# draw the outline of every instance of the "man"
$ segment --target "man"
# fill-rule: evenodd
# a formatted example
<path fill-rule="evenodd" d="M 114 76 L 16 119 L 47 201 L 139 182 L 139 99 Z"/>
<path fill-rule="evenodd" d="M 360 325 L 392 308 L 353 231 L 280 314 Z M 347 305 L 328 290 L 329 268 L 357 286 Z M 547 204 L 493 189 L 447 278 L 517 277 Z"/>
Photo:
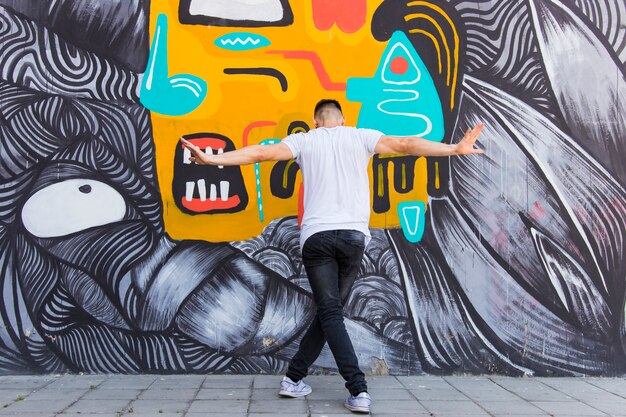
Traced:
<path fill-rule="evenodd" d="M 365 247 L 369 240 L 370 195 L 368 173 L 369 160 L 375 154 L 406 154 L 418 156 L 446 156 L 484 153 L 473 146 L 484 125 L 480 124 L 468 131 L 458 144 L 442 144 L 416 137 L 401 137 L 385 135 L 377 130 L 346 127 L 340 104 L 335 100 L 324 99 L 317 103 L 314 112 L 314 130 L 290 135 L 276 145 L 255 145 L 218 155 L 207 155 L 197 147 L 181 138 L 182 144 L 192 152 L 191 161 L 199 164 L 220 165 L 239 165 L 259 162 L 295 159 L 300 166 L 304 184 L 304 211 L 300 241 L 303 262 L 317 308 L 317 314 L 300 343 L 299 350 L 291 360 L 286 375 L 281 382 L 280 396 L 298 397 L 310 394 L 313 389 L 302 381 L 327 341 L 350 395 L 343 404 L 351 411 L 369 413 L 371 402 L 365 379 L 344 324 L 342 310 L 357 275 Z"/>

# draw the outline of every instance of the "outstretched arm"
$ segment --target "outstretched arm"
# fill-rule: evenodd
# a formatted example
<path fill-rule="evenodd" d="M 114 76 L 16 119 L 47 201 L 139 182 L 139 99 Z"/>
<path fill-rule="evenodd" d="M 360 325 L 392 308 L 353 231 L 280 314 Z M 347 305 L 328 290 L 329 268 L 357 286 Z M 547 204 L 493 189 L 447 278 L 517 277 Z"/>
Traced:
<path fill-rule="evenodd" d="M 253 145 L 216 155 L 208 155 L 199 148 L 181 137 L 181 142 L 192 154 L 189 160 L 201 165 L 221 165 L 225 166 L 238 165 L 243 165 L 266 161 L 271 161 L 288 160 L 293 158 L 292 152 L 288 146 L 282 143 L 267 145 Z"/>
<path fill-rule="evenodd" d="M 476 154 L 481 154 L 485 152 L 482 149 L 474 148 L 477 139 L 484 126 L 481 122 L 472 129 L 468 129 L 461 141 L 455 144 L 446 144 L 435 142 L 418 137 L 404 136 L 383 136 L 376 145 L 375 152 L 381 154 L 405 154 L 417 156 L 446 156 Z"/>

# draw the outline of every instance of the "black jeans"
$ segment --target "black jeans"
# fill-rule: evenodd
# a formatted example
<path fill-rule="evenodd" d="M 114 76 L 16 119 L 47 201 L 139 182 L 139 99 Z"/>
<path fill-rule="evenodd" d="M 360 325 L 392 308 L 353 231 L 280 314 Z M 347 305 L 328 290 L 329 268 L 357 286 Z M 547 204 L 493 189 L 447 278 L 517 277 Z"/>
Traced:
<path fill-rule="evenodd" d="M 317 308 L 317 314 L 301 341 L 298 351 L 290 362 L 286 375 L 294 381 L 298 381 L 306 376 L 309 368 L 319 356 L 325 343 L 327 342 L 337 364 L 340 373 L 346 381 L 345 387 L 354 395 L 368 390 L 364 375 L 359 367 L 356 355 L 343 321 L 343 305 L 348 298 L 360 266 L 364 250 L 364 234 L 354 230 L 331 230 L 317 233 L 308 238 L 302 250 L 303 262 Z"/>

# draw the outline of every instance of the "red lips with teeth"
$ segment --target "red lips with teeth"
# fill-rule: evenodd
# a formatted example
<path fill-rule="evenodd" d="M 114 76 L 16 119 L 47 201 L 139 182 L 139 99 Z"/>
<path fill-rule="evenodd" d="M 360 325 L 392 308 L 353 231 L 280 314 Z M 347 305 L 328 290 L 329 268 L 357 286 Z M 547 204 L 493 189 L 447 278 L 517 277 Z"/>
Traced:
<path fill-rule="evenodd" d="M 189 161 L 191 153 L 181 145 L 176 148 L 174 167 L 173 193 L 177 206 L 184 212 L 191 214 L 202 214 L 231 213 L 243 210 L 247 206 L 248 198 L 240 168 L 232 167 L 198 165 Z M 197 133 L 183 136 L 187 140 L 207 153 L 217 154 L 235 149 L 234 145 L 231 140 L 224 136 L 213 133 Z"/>

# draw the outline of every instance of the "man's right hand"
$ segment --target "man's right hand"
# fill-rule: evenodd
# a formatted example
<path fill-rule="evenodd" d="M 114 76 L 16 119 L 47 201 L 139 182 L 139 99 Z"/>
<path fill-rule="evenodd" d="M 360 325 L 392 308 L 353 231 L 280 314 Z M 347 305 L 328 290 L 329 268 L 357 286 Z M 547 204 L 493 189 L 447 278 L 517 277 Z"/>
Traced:
<path fill-rule="evenodd" d="M 473 129 L 469 128 L 468 129 L 462 139 L 456 144 L 455 153 L 457 155 L 481 154 L 485 153 L 483 149 L 475 148 L 475 144 L 477 139 L 484 127 L 484 124 L 478 123 Z"/>
<path fill-rule="evenodd" d="M 188 159 L 192 162 L 202 165 L 211 165 L 211 156 L 202 151 L 199 147 L 194 145 L 190 142 L 182 138 L 180 140 L 183 146 L 189 150 L 193 155 Z"/>

